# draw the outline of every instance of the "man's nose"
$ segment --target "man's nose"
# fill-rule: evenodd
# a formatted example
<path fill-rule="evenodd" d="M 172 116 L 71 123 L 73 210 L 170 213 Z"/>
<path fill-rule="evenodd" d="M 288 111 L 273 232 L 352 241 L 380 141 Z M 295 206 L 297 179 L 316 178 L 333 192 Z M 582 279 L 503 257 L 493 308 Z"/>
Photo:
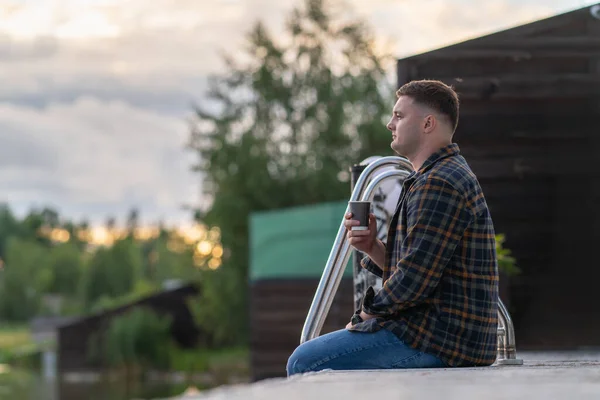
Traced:
<path fill-rule="evenodd" d="M 388 130 L 393 131 L 394 131 L 394 127 L 392 123 L 392 120 L 390 120 L 386 126 Z"/>

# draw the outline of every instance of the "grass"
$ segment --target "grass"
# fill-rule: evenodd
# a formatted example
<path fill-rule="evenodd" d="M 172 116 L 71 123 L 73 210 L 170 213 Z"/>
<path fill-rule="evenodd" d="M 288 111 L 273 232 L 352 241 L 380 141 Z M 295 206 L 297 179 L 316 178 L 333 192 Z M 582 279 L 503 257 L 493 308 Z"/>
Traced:
<path fill-rule="evenodd" d="M 20 353 L 24 351 L 30 351 L 34 343 L 31 337 L 28 326 L 24 325 L 14 325 L 8 326 L 0 327 L 0 363 L 6 362 L 12 359 Z"/>
<path fill-rule="evenodd" d="M 28 326 L 17 326 L 1 327 L 0 330 L 0 350 L 14 349 L 26 345 L 31 344 L 32 340 Z"/>

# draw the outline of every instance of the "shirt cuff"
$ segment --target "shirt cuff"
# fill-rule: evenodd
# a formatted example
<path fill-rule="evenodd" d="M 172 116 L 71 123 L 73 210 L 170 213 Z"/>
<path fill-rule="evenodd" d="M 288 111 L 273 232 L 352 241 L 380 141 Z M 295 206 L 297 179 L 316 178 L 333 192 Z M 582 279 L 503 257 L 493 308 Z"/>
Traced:
<path fill-rule="evenodd" d="M 371 285 L 367 290 L 363 299 L 362 309 L 366 314 L 378 316 L 389 316 L 390 314 L 389 310 L 385 307 L 377 306 L 375 299 L 375 291 Z"/>
<path fill-rule="evenodd" d="M 372 261 L 369 256 L 366 256 L 361 259 L 360 263 L 361 267 L 381 278 L 382 278 L 382 271 L 377 264 Z"/>

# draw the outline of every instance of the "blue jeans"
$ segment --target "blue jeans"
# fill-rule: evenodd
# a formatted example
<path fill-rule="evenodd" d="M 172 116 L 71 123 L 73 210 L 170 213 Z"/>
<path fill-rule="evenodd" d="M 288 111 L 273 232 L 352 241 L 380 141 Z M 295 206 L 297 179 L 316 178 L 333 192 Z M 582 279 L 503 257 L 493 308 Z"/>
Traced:
<path fill-rule="evenodd" d="M 385 329 L 370 333 L 358 332 L 352 332 L 345 329 L 326 334 L 301 344 L 290 357 L 287 364 L 287 372 L 288 376 L 300 373 L 329 369 L 338 370 L 424 368 L 443 368 L 447 365 L 435 356 L 416 350 L 405 344 L 393 333 Z"/>

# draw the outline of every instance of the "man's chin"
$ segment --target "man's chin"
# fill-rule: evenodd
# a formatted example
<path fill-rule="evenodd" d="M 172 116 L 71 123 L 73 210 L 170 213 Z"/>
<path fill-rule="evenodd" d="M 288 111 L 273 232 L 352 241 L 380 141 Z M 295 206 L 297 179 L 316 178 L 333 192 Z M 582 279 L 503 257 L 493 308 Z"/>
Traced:
<path fill-rule="evenodd" d="M 399 146 L 392 142 L 390 146 L 393 151 L 399 156 L 403 157 L 407 157 L 406 156 L 402 150 Z"/>

